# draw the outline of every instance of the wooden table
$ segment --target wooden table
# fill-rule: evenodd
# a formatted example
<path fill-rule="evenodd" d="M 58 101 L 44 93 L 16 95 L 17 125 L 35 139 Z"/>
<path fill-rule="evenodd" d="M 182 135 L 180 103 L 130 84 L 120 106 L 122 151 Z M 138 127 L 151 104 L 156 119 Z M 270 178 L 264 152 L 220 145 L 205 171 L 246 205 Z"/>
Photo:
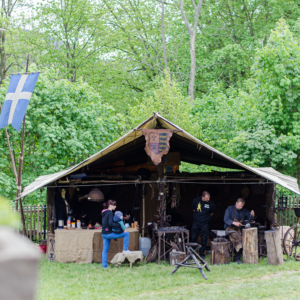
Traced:
<path fill-rule="evenodd" d="M 67 262 L 83 263 L 102 262 L 102 256 L 103 240 L 101 230 L 77 229 L 57 229 L 55 232 L 55 260 L 58 262 L 68 263 Z M 129 228 L 125 230 L 130 233 L 129 246 L 129 250 L 134 251 L 139 250 L 139 231 L 133 228 Z M 112 259 L 116 253 L 122 252 L 123 248 L 123 238 L 115 240 L 111 240 L 110 248 L 108 254 L 108 262 Z"/>

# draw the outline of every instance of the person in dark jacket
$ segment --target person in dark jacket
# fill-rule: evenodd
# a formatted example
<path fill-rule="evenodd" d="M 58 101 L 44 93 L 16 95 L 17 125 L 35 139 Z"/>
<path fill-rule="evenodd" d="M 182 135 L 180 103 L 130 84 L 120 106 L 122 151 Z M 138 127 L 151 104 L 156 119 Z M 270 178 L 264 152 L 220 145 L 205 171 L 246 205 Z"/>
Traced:
<path fill-rule="evenodd" d="M 123 213 L 120 211 L 116 211 L 114 216 L 113 219 L 113 224 L 116 226 L 112 227 L 112 231 L 116 233 L 123 233 L 125 230 L 125 226 L 123 222 Z"/>
<path fill-rule="evenodd" d="M 193 223 L 191 233 L 191 242 L 196 243 L 200 232 L 201 240 L 201 247 L 199 251 L 200 256 L 204 259 L 205 255 L 204 254 L 207 242 L 207 238 L 210 233 L 209 230 L 209 222 L 213 214 L 216 210 L 216 205 L 210 199 L 210 195 L 208 191 L 203 191 L 202 196 L 194 199 L 192 203 L 192 210 L 194 211 L 193 218 Z"/>
<path fill-rule="evenodd" d="M 241 265 L 240 257 L 242 253 L 242 232 L 241 234 L 242 224 L 240 224 L 246 220 L 252 220 L 255 216 L 254 210 L 250 211 L 244 208 L 245 202 L 244 198 L 238 198 L 235 205 L 230 206 L 226 209 L 224 217 L 224 228 L 228 231 L 236 231 L 230 234 L 229 238 L 233 244 L 235 256 L 234 254 L 234 261 Z"/>
<path fill-rule="evenodd" d="M 135 220 L 133 215 L 131 211 L 130 210 L 126 210 L 124 214 L 125 215 L 123 219 L 124 219 L 124 223 L 128 223 L 131 228 L 131 224 L 134 223 Z"/>
<path fill-rule="evenodd" d="M 128 232 L 118 233 L 114 233 L 111 228 L 116 226 L 113 221 L 113 213 L 112 211 L 116 209 L 116 201 L 112 200 L 108 200 L 106 203 L 102 203 L 104 208 L 102 212 L 102 232 L 103 242 L 102 261 L 102 265 L 105 270 L 108 266 L 107 261 L 107 254 L 109 250 L 110 242 L 111 238 L 112 239 L 124 238 L 123 243 L 123 253 L 130 253 L 132 252 L 128 250 L 129 242 L 129 234 Z M 119 225 L 118 223 L 117 228 Z"/>

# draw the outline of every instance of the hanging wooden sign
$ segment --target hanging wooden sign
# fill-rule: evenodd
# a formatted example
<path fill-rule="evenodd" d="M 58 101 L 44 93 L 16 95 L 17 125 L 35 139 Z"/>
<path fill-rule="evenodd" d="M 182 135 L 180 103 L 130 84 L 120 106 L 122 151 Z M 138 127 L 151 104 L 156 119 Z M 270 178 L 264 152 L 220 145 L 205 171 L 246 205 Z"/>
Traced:
<path fill-rule="evenodd" d="M 152 160 L 155 165 L 158 165 L 161 161 L 162 156 L 168 153 L 170 148 L 169 141 L 173 134 L 173 130 L 163 129 L 143 129 L 142 132 L 145 137 L 146 141 L 145 152 L 150 156 Z"/>

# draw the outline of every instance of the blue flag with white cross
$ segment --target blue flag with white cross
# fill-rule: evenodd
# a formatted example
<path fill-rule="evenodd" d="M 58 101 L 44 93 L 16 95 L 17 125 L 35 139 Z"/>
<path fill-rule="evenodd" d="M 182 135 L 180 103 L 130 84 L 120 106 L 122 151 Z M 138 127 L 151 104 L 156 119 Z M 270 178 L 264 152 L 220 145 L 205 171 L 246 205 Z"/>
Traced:
<path fill-rule="evenodd" d="M 0 129 L 10 124 L 19 132 L 22 124 L 23 119 L 26 113 L 27 107 L 37 81 L 39 73 L 32 74 L 18 75 L 11 75 L 10 83 L 7 92 L 0 117 Z"/>

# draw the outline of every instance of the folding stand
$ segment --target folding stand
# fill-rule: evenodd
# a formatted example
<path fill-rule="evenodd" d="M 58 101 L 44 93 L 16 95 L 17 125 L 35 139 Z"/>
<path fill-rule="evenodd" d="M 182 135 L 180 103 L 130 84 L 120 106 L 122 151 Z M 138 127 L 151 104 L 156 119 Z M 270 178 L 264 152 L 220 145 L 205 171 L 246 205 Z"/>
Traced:
<path fill-rule="evenodd" d="M 211 271 L 210 270 L 207 265 L 207 262 L 202 259 L 197 253 L 201 247 L 202 246 L 196 243 L 186 243 L 185 245 L 188 255 L 182 262 L 176 264 L 176 266 L 172 272 L 171 271 L 171 275 L 175 273 L 180 267 L 184 267 L 197 268 L 200 272 L 204 279 L 208 279 L 207 278 L 202 268 L 206 268 L 207 271 Z M 189 260 L 193 260 L 194 262 L 189 263 Z M 196 247 L 196 249 L 195 250 L 191 247 Z M 197 266 L 192 266 L 195 265 Z"/>

